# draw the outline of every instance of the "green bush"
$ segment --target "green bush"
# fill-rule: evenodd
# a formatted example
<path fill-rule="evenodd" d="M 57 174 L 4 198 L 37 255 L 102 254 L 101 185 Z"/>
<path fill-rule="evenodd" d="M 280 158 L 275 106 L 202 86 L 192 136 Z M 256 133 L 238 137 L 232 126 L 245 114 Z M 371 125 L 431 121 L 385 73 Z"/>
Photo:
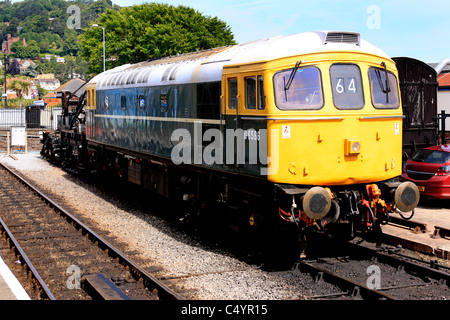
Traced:
<path fill-rule="evenodd" d="M 9 99 L 7 100 L 7 104 L 8 108 L 20 108 L 20 98 L 15 98 L 13 99 Z M 30 99 L 22 99 L 22 107 L 24 107 L 33 104 L 34 100 Z M 5 107 L 5 103 L 4 99 L 3 99 L 0 104 L 1 107 Z"/>

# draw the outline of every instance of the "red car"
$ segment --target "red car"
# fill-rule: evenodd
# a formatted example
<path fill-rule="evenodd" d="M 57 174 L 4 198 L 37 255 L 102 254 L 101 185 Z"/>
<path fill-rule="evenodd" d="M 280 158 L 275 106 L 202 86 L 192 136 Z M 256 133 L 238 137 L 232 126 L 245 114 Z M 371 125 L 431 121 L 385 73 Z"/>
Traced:
<path fill-rule="evenodd" d="M 421 194 L 442 199 L 450 199 L 450 145 L 440 145 L 438 146 L 428 147 L 415 152 L 411 159 L 405 163 L 401 177 L 401 180 L 406 181 L 411 181 L 417 185 Z"/>

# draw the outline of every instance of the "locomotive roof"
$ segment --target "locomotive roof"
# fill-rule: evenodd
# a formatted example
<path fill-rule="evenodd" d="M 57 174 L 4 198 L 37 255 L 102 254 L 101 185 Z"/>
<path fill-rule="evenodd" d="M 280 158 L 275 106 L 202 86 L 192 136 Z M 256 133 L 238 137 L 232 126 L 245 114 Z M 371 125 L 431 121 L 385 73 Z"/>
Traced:
<path fill-rule="evenodd" d="M 229 65 L 260 61 L 266 61 L 286 57 L 320 52 L 341 51 L 356 51 L 369 53 L 389 58 L 384 52 L 360 38 L 360 34 L 352 32 L 326 31 L 312 31 L 286 36 L 280 36 L 259 40 L 237 45 L 217 48 L 191 53 L 173 56 L 155 60 L 123 65 L 106 71 L 93 78 L 90 82 L 97 83 L 97 90 L 118 87 L 153 86 L 161 85 L 208 82 L 221 80 L 223 67 Z"/>

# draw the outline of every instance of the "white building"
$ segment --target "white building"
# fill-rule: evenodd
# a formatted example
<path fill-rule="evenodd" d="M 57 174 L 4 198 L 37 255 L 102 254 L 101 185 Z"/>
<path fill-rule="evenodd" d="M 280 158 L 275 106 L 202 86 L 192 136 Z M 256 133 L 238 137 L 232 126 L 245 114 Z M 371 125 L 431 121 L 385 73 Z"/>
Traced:
<path fill-rule="evenodd" d="M 43 75 L 38 75 L 36 79 L 36 84 L 43 88 L 44 90 L 48 90 L 52 91 L 60 87 L 60 82 L 56 77 L 55 79 L 54 74 L 41 74 Z"/>

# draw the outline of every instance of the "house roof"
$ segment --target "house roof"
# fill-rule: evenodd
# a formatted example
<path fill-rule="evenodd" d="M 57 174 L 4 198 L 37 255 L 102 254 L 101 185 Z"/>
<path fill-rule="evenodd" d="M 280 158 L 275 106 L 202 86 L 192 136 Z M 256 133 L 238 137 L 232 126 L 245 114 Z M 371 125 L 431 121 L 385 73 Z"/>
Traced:
<path fill-rule="evenodd" d="M 40 74 L 39 76 L 38 74 L 36 78 L 39 79 L 55 79 L 55 78 L 54 74 Z"/>
<path fill-rule="evenodd" d="M 53 91 L 48 92 L 46 95 L 45 94 L 43 98 L 45 99 L 52 98 L 56 98 L 57 96 L 55 92 Z"/>
<path fill-rule="evenodd" d="M 427 63 L 430 67 L 435 68 L 437 67 L 439 63 Z M 448 72 L 450 71 L 450 67 L 448 64 L 447 67 L 446 65 L 442 71 L 443 72 Z"/>
<path fill-rule="evenodd" d="M 441 73 L 438 77 L 439 88 L 440 87 L 450 87 L 450 73 Z"/>
<path fill-rule="evenodd" d="M 58 92 L 71 92 L 69 93 L 76 95 L 74 96 L 80 97 L 85 91 L 86 90 L 84 85 L 85 83 L 86 82 L 80 79 L 72 79 L 64 84 L 58 88 L 53 91 Z"/>
<path fill-rule="evenodd" d="M 50 78 L 44 79 L 46 78 L 39 78 L 41 79 L 36 79 L 37 81 L 41 83 L 41 82 L 54 83 L 59 83 L 60 81 L 58 79 L 54 78 Z"/>

